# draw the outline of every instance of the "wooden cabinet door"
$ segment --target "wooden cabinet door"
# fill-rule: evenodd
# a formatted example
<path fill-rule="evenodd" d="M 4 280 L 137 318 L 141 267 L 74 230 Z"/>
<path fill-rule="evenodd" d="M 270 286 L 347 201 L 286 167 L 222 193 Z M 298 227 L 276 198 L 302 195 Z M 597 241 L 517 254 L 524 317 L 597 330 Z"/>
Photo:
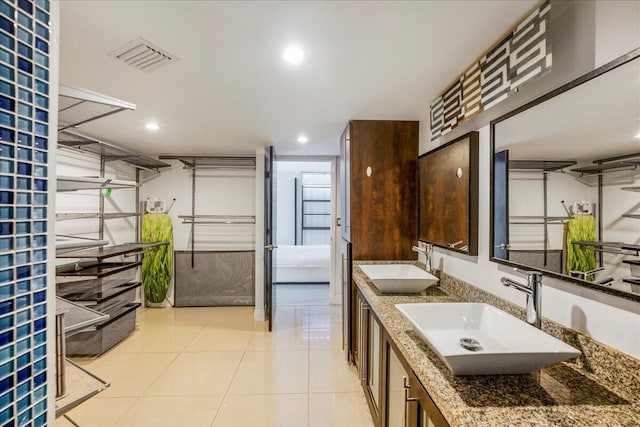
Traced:
<path fill-rule="evenodd" d="M 386 382 L 386 388 L 385 392 L 386 400 L 386 420 L 385 427 L 408 427 L 408 415 L 405 397 L 405 389 L 409 376 L 398 356 L 393 348 L 389 347 L 387 351 Z"/>
<path fill-rule="evenodd" d="M 419 160 L 419 239 L 438 246 L 452 249 L 477 256 L 478 198 L 478 132 L 471 133 L 449 143 L 421 156 Z"/>

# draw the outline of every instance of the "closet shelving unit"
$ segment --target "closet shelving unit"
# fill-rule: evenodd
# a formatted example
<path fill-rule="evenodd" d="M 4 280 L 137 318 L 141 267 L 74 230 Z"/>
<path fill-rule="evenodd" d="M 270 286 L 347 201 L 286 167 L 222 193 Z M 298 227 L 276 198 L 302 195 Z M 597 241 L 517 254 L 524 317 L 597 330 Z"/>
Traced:
<path fill-rule="evenodd" d="M 607 185 L 606 178 L 611 177 L 611 183 L 615 183 L 617 178 L 621 176 L 624 177 L 632 176 L 640 172 L 640 153 L 631 153 L 615 157 L 597 160 L 589 165 L 571 169 L 572 172 L 579 173 L 578 180 L 588 185 L 592 185 L 595 177 L 598 188 L 598 199 L 602 201 L 604 185 Z M 623 255 L 640 256 L 640 245 L 630 244 L 619 242 L 608 242 L 602 241 L 603 220 L 602 203 L 599 203 L 598 210 L 598 234 L 599 241 L 586 241 L 574 242 L 574 245 L 579 245 L 584 247 L 588 247 L 600 253 L 608 253 L 616 255 Z M 621 190 L 633 192 L 640 192 L 640 186 L 629 186 L 625 187 L 621 187 Z M 640 219 L 640 214 L 632 213 L 625 213 L 620 216 L 626 218 Z M 635 264 L 640 264 L 640 262 L 633 260 L 623 260 L 622 263 Z M 623 282 L 630 283 L 635 283 L 628 281 L 633 279 L 622 279 Z M 603 264 L 602 256 L 600 256 L 599 266 Z"/>
<path fill-rule="evenodd" d="M 309 193 L 313 193 L 319 191 L 317 190 L 324 191 L 330 194 L 331 186 L 329 185 L 314 184 L 306 185 L 301 185 L 302 193 L 302 197 L 301 201 L 302 205 L 301 214 L 301 244 L 304 244 L 305 231 L 321 231 L 330 230 L 330 207 L 331 201 L 330 197 L 319 198 L 309 197 Z M 320 217 L 326 219 L 327 226 L 310 225 L 308 224 L 315 222 L 311 219 L 315 217 Z M 319 212 L 310 207 L 313 205 L 319 205 L 323 206 L 323 209 L 317 209 Z"/>
<path fill-rule="evenodd" d="M 63 221 L 89 219 L 98 219 L 99 223 L 97 242 L 89 240 L 74 247 L 56 250 L 57 259 L 69 259 L 70 263 L 63 263 L 57 267 L 57 293 L 68 300 L 109 314 L 109 318 L 98 323 L 95 328 L 67 337 L 67 349 L 69 354 L 82 355 L 93 355 L 102 353 L 126 337 L 135 327 L 135 310 L 141 305 L 134 302 L 136 291 L 142 284 L 135 280 L 137 269 L 141 263 L 138 259 L 131 261 L 104 262 L 108 258 L 136 256 L 153 247 L 164 243 L 150 244 L 132 243 L 107 247 L 104 243 L 104 226 L 106 220 L 118 218 L 139 217 L 141 212 L 118 212 L 106 213 L 104 209 L 105 189 L 135 189 L 136 206 L 139 206 L 139 190 L 140 170 L 159 170 L 170 165 L 166 163 L 90 137 L 66 130 L 59 132 L 59 147 L 98 155 L 100 160 L 100 177 L 77 177 L 57 176 L 58 190 L 64 192 L 90 190 L 98 190 L 100 195 L 99 204 L 99 212 L 65 212 L 56 214 L 56 221 Z M 112 161 L 122 161 L 136 169 L 136 182 L 116 180 L 104 177 L 106 163 Z M 137 220 L 135 235 L 139 236 L 139 224 Z"/>
<path fill-rule="evenodd" d="M 99 219 L 99 237 L 95 239 L 66 235 L 56 235 L 57 281 L 57 293 L 69 299 L 57 297 L 56 314 L 56 417 L 62 416 L 66 417 L 65 413 L 107 388 L 109 384 L 67 359 L 67 344 L 92 334 L 96 335 L 109 324 L 117 322 L 131 312 L 130 301 L 135 297 L 135 290 L 141 283 L 123 279 L 122 275 L 134 272 L 141 261 L 114 263 L 102 263 L 108 255 L 115 256 L 138 254 L 149 246 L 106 247 L 110 243 L 104 239 L 104 222 L 109 219 L 132 217 L 136 218 L 136 239 L 139 234 L 139 212 L 105 212 L 103 191 L 135 187 L 136 209 L 139 209 L 139 186 L 141 169 L 158 171 L 170 165 L 158 160 L 79 133 L 73 130 L 84 123 L 126 110 L 135 110 L 136 105 L 83 89 L 61 83 L 59 87 L 58 136 L 58 148 L 99 155 L 100 170 L 99 177 L 57 176 L 57 192 L 67 192 L 89 190 L 100 190 L 99 212 L 57 212 L 56 221 Z M 106 164 L 112 161 L 122 161 L 136 169 L 136 182 L 110 179 L 105 177 Z M 133 307 L 133 323 L 135 327 L 135 307 Z M 127 306 L 126 310 L 121 309 L 123 304 Z M 124 281 L 120 286 L 117 280 Z"/>
<path fill-rule="evenodd" d="M 239 214 L 240 215 L 196 215 L 196 184 L 197 170 L 256 170 L 256 157 L 248 157 L 212 156 L 160 156 L 160 160 L 179 160 L 183 165 L 183 169 L 191 170 L 192 196 L 190 215 L 178 215 L 184 224 L 191 224 L 190 246 L 191 256 L 191 267 L 194 268 L 195 264 L 195 225 L 251 225 L 255 224 L 255 216 Z"/>
<path fill-rule="evenodd" d="M 225 179 L 246 178 L 256 170 L 256 157 L 206 156 L 192 156 L 172 155 L 160 156 L 160 160 L 177 160 L 183 165 L 183 169 L 189 171 L 191 180 L 191 212 L 178 216 L 182 223 L 190 226 L 189 248 L 185 251 L 175 250 L 176 267 L 175 272 L 175 285 L 174 302 L 176 306 L 194 306 L 248 304 L 249 300 L 253 301 L 253 292 L 255 256 L 255 215 L 249 215 L 245 212 L 229 213 L 214 212 L 203 214 L 196 214 L 197 177 L 218 177 L 217 170 Z M 208 250 L 196 248 L 197 232 L 202 227 L 219 227 L 221 235 L 210 241 L 216 244 L 237 244 L 239 235 L 250 235 L 250 248 L 239 250 Z M 248 295 L 248 282 L 251 282 L 251 296 Z M 212 171 L 208 175 L 202 171 Z"/>
<path fill-rule="evenodd" d="M 547 201 L 548 187 L 548 173 L 557 172 L 563 173 L 565 169 L 575 165 L 578 161 L 570 160 L 509 160 L 508 168 L 510 172 L 541 173 L 543 186 L 543 215 L 521 215 L 509 216 L 509 224 L 514 225 L 542 225 L 544 229 L 543 232 L 543 248 L 544 246 L 543 262 L 546 267 L 548 261 L 547 249 L 549 240 L 548 228 L 550 224 L 563 224 L 570 218 L 567 216 L 552 216 L 548 215 L 548 205 Z"/>

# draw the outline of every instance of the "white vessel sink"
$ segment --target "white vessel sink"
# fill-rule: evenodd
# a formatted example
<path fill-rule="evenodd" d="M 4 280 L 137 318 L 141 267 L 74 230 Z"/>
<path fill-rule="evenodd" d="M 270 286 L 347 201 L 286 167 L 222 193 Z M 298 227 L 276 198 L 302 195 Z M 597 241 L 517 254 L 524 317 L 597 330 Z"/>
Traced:
<path fill-rule="evenodd" d="M 437 283 L 439 279 L 422 269 L 412 264 L 371 264 L 367 265 L 360 265 L 361 270 L 371 279 L 380 292 L 385 293 L 418 293 L 431 286 Z"/>
<path fill-rule="evenodd" d="M 413 304 L 397 304 L 396 308 L 412 323 L 416 333 L 432 348 L 455 375 L 478 375 L 517 374 L 533 372 L 556 363 L 579 356 L 580 351 L 542 331 L 488 304 L 474 303 L 417 303 Z"/>

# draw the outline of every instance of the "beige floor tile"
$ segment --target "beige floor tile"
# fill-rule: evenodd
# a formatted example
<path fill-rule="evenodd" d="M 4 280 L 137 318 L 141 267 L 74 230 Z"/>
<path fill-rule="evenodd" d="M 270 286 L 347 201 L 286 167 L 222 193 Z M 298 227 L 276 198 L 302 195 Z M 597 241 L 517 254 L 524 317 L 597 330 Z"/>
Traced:
<path fill-rule="evenodd" d="M 288 284 L 286 285 L 276 285 L 275 298 L 275 303 L 280 306 L 281 305 L 326 305 L 329 301 L 329 285 Z"/>
<path fill-rule="evenodd" d="M 310 310 L 308 326 L 305 329 L 305 334 L 308 338 L 311 350 L 318 349 L 323 349 L 327 350 L 332 349 L 342 349 L 342 328 L 340 320 L 337 321 L 332 318 L 334 317 L 328 309 L 325 313 L 320 313 Z"/>
<path fill-rule="evenodd" d="M 104 360 L 101 364 L 97 366 L 93 373 L 111 384 L 109 388 L 102 392 L 100 396 L 107 397 L 128 397 L 139 396 L 157 379 L 162 375 L 165 370 L 176 357 L 177 353 L 115 353 L 109 355 L 108 360 Z"/>
<path fill-rule="evenodd" d="M 289 394 L 285 395 L 226 395 L 213 424 L 213 427 L 265 427 L 269 426 L 288 427 L 303 427 L 308 425 L 308 394 Z"/>
<path fill-rule="evenodd" d="M 185 348 L 185 352 L 192 352 L 239 351 L 244 352 L 247 348 L 254 332 L 249 330 L 226 328 L 222 328 L 215 326 L 204 326 Z"/>
<path fill-rule="evenodd" d="M 129 409 L 116 425 L 121 426 L 138 426 L 143 427 L 154 426 L 161 426 L 174 427 L 178 426 L 201 427 L 209 427 L 213 421 L 223 398 L 222 394 L 215 396 L 193 396 L 163 397 L 142 397 Z"/>
<path fill-rule="evenodd" d="M 295 307 L 284 306 L 277 308 L 274 321 L 274 328 L 272 332 L 268 332 L 267 325 L 263 325 L 262 330 L 257 330 L 254 334 L 248 347 L 248 351 L 256 351 L 307 350 L 309 346 L 309 340 L 305 333 L 305 327 L 308 323 L 308 307 Z"/>
<path fill-rule="evenodd" d="M 273 352 L 246 352 L 229 389 L 228 394 L 263 394 L 286 393 L 308 393 L 308 351 L 275 351 Z"/>
<path fill-rule="evenodd" d="M 87 427 L 110 427 L 116 425 L 117 422 L 137 400 L 137 397 L 119 398 L 103 398 L 104 393 L 87 401 L 77 407 L 68 413 L 69 417 L 80 426 Z"/>
<path fill-rule="evenodd" d="M 73 362 L 82 367 L 90 371 L 95 369 L 102 363 L 103 363 L 106 357 L 69 357 Z"/>
<path fill-rule="evenodd" d="M 345 427 L 372 427 L 373 424 L 363 392 L 356 393 L 313 393 L 309 394 L 309 427 L 332 427 L 336 426 Z"/>
<path fill-rule="evenodd" d="M 355 368 L 348 365 L 342 350 L 317 350 L 315 351 L 310 351 L 309 368 L 309 389 L 310 393 L 319 392 L 357 392 L 362 390 Z"/>
<path fill-rule="evenodd" d="M 203 326 L 195 326 L 191 325 L 179 326 L 173 325 L 159 326 L 155 325 L 146 327 L 142 330 L 136 332 L 117 345 L 113 350 L 115 352 L 138 353 L 152 353 L 167 352 L 174 353 L 183 351 L 188 344 L 193 340 L 198 333 L 202 330 Z"/>
<path fill-rule="evenodd" d="M 255 331 L 249 343 L 246 351 L 254 352 L 277 351 L 306 351 L 309 347 L 309 338 L 305 335 L 305 331 L 300 327 L 295 328 L 285 329 L 282 328 L 271 332 L 265 331 Z"/>
<path fill-rule="evenodd" d="M 63 417 L 58 417 L 60 418 L 55 419 L 55 427 L 74 427 L 74 424 Z"/>
<path fill-rule="evenodd" d="M 242 358 L 242 352 L 198 352 L 186 353 L 180 354 L 163 373 L 145 392 L 145 396 L 187 396 L 224 394 L 236 372 Z"/>

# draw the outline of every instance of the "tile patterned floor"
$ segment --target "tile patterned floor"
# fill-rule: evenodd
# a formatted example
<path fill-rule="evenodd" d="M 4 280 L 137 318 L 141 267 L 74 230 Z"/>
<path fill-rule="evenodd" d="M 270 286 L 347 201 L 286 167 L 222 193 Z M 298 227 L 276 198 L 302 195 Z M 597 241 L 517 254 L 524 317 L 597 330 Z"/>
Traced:
<path fill-rule="evenodd" d="M 254 427 L 264 426 L 319 427 L 372 427 L 372 421 L 355 371 L 345 363 L 341 345 L 341 307 L 319 302 L 301 292 L 279 297 L 286 303 L 277 307 L 274 332 L 268 333 L 264 323 L 253 321 L 253 307 L 176 308 L 148 309 L 139 313 L 137 329 L 131 336 L 101 357 L 74 359 L 80 364 L 111 384 L 110 388 L 69 413 L 70 418 L 83 427 L 117 426 Z M 60 417 L 55 426 L 72 425 Z"/>

